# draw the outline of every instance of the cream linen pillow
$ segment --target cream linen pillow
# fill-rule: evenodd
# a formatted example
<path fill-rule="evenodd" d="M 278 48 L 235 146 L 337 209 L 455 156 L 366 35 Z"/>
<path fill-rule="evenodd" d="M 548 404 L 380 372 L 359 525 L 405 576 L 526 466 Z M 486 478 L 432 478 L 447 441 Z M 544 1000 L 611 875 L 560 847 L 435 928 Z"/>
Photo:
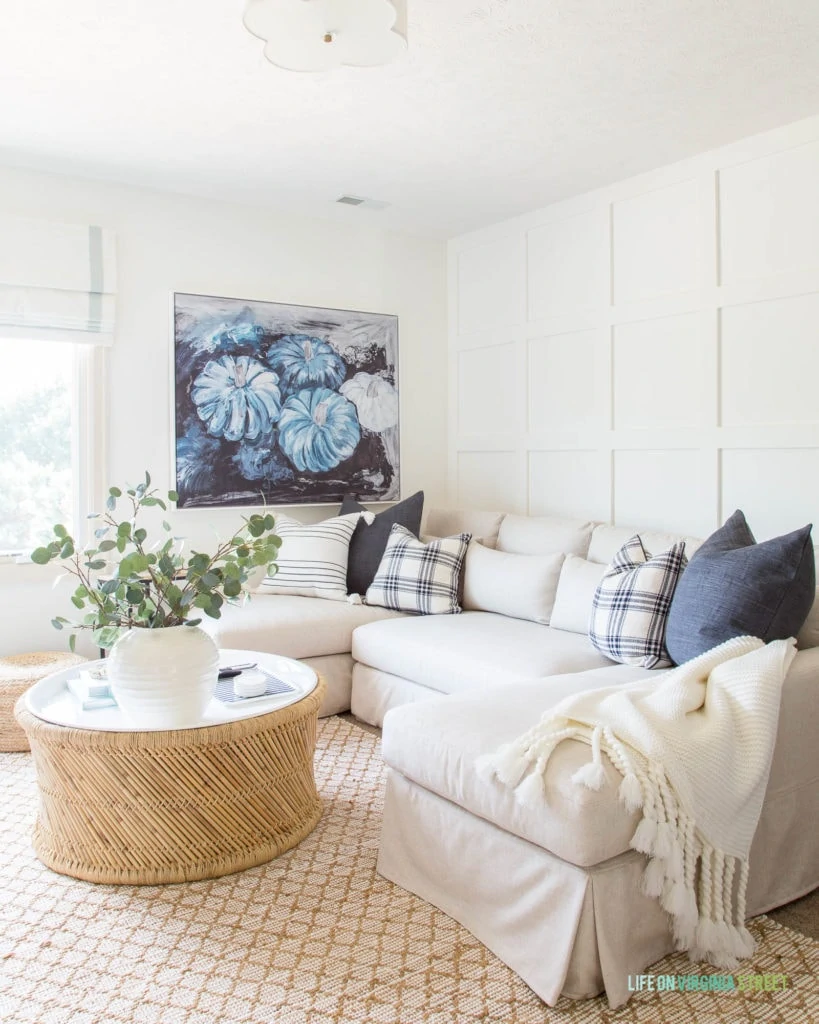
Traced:
<path fill-rule="evenodd" d="M 465 563 L 463 609 L 493 612 L 514 618 L 549 624 L 561 567 L 565 557 L 562 553 L 549 555 L 531 555 L 503 552 L 473 542 L 468 549 Z"/>
<path fill-rule="evenodd" d="M 595 592 L 607 569 L 607 565 L 588 561 L 578 556 L 568 555 L 563 563 L 558 584 L 550 624 L 554 628 L 584 634 L 588 634 Z"/>

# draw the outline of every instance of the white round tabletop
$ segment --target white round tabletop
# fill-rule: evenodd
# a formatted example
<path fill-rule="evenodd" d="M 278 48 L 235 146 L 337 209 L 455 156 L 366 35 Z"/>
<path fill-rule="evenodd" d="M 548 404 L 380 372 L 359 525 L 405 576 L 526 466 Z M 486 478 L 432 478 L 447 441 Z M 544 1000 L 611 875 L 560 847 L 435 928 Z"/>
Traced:
<path fill-rule="evenodd" d="M 304 698 L 315 689 L 318 679 L 315 671 L 300 662 L 286 657 L 247 650 L 225 649 L 219 651 L 220 667 L 252 663 L 286 683 L 292 689 L 280 694 L 250 698 L 244 698 L 228 703 L 213 697 L 200 722 L 190 728 L 207 727 L 263 715 L 291 705 Z M 27 710 L 36 717 L 53 724 L 82 729 L 118 732 L 136 732 L 165 731 L 162 727 L 133 726 L 118 707 L 110 707 L 85 710 L 67 688 L 67 680 L 78 676 L 80 669 L 88 670 L 105 666 L 105 659 L 83 663 L 45 677 L 27 691 L 24 698 Z"/>

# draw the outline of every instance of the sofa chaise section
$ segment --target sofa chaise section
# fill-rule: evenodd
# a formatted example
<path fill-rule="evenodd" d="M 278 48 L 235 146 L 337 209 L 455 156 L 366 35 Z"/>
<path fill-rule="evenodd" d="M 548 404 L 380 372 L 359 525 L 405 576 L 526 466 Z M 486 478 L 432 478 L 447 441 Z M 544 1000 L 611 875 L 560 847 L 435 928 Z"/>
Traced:
<path fill-rule="evenodd" d="M 384 722 L 383 752 L 389 771 L 378 869 L 384 876 L 434 904 L 464 925 L 514 970 L 550 1005 L 562 995 L 585 998 L 605 990 L 612 1007 L 628 1000 L 627 980 L 673 949 L 668 917 L 657 901 L 642 895 L 641 880 L 645 858 L 628 847 L 638 819 L 621 806 L 616 795 L 621 777 L 607 760 L 605 786 L 596 793 L 573 784 L 571 774 L 590 759 L 589 747 L 577 741 L 564 742 L 554 754 L 546 776 L 548 792 L 539 810 L 522 807 L 501 783 L 480 779 L 474 760 L 523 732 L 568 693 L 643 678 L 646 671 L 621 666 L 414 704 L 389 711 Z M 762 815 L 751 852 L 748 911 L 751 916 L 790 901 L 819 886 L 819 848 L 809 824 L 819 816 L 819 701 L 819 648 L 798 652 L 785 683 L 774 758 Z"/>

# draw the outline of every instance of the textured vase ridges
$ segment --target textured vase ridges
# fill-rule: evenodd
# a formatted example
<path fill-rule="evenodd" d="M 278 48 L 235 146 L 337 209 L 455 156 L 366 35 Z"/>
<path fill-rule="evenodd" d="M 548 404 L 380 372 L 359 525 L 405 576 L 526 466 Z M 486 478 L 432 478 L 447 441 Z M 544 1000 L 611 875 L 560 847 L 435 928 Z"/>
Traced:
<path fill-rule="evenodd" d="M 183 626 L 158 629 L 132 629 L 116 642 L 107 663 L 108 676 L 114 696 L 128 723 L 135 727 L 169 729 L 195 727 L 202 724 L 204 712 L 214 693 L 218 676 L 218 651 L 212 638 L 196 627 Z"/>

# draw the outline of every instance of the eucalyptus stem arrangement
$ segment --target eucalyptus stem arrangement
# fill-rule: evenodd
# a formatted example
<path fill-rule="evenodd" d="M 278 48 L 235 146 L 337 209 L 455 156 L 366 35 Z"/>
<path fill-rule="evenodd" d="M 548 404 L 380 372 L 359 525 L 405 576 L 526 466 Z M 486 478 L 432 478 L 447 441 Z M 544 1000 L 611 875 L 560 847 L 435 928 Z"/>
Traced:
<path fill-rule="evenodd" d="M 158 506 L 163 512 L 179 498 L 175 490 L 168 491 L 165 498 L 152 485 L 148 471 L 142 484 L 129 488 L 110 487 L 104 513 L 92 513 L 88 518 L 99 522 L 94 531 L 95 542 L 80 549 L 63 524 L 53 526 L 54 540 L 32 552 L 31 560 L 41 565 L 58 559 L 78 582 L 70 600 L 83 615 L 77 622 L 60 616 L 51 620 L 55 629 L 92 630 L 94 642 L 101 648 L 111 648 L 124 630 L 196 626 L 203 621 L 200 613 L 218 620 L 224 603 L 237 600 L 242 594 L 251 572 L 265 566 L 269 574 L 276 571 L 275 561 L 281 542 L 274 532 L 275 520 L 271 513 L 244 516 L 244 525 L 211 553 L 193 552 L 185 559 L 179 539 L 171 536 L 171 523 L 162 520 L 163 537 L 149 544 L 148 531 L 136 522 L 144 509 Z M 119 519 L 116 514 L 119 501 L 125 503 L 127 515 Z M 76 631 L 69 636 L 69 649 L 75 649 Z"/>

